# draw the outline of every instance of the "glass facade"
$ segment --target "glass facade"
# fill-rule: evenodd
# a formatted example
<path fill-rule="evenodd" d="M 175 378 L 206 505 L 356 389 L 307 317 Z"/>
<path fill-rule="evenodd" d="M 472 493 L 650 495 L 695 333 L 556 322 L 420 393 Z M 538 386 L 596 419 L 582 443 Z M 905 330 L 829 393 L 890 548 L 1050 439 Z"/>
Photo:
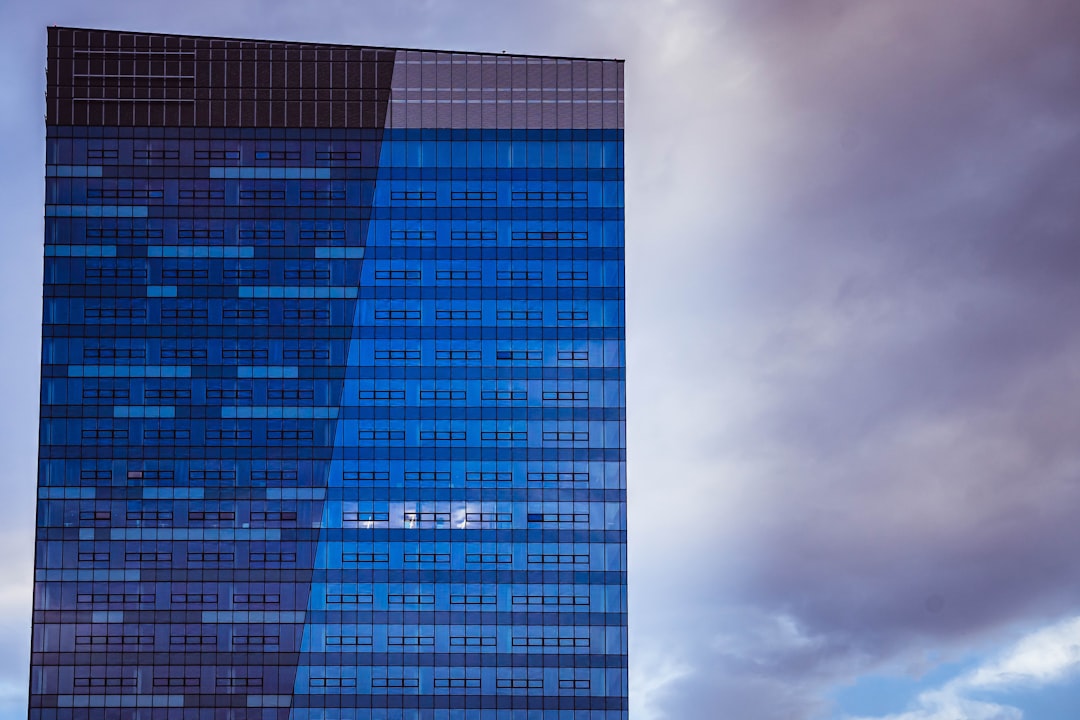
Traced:
<path fill-rule="evenodd" d="M 613 719 L 627 716 L 622 66 L 620 62 L 292 44 L 50 28 L 39 488 L 30 713 L 31 720 L 105 719 Z"/>

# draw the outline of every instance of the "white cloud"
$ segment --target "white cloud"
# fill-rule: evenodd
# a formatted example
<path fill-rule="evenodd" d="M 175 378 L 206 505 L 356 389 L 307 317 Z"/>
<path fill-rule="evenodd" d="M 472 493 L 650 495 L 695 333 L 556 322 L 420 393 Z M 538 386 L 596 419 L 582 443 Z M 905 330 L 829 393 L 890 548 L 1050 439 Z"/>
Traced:
<path fill-rule="evenodd" d="M 1026 636 L 999 659 L 973 671 L 963 679 L 963 686 L 975 689 L 1002 689 L 1014 686 L 1041 685 L 1062 681 L 1080 669 L 1080 617 L 1074 617 Z"/>
<path fill-rule="evenodd" d="M 933 690 L 920 693 L 910 711 L 876 718 L 853 718 L 849 720 L 1019 720 L 1025 716 L 1020 709 L 1009 705 L 977 699 L 970 696 L 981 693 L 1036 688 L 1068 679 L 1080 670 L 1080 616 L 1073 617 L 1026 635 L 997 657 Z"/>
<path fill-rule="evenodd" d="M 630 671 L 630 683 L 633 690 L 631 697 L 632 714 L 640 720 L 659 720 L 665 716 L 661 706 L 662 698 L 674 689 L 674 685 L 693 671 L 692 667 L 669 656 L 652 653 L 647 649 L 642 649 Z"/>

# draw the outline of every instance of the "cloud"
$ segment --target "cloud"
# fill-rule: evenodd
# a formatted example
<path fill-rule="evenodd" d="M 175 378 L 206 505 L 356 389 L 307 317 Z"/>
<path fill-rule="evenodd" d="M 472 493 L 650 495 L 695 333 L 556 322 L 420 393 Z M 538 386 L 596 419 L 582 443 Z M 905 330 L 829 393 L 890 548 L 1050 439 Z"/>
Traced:
<path fill-rule="evenodd" d="M 1036 688 L 1061 681 L 1076 675 L 1080 667 L 1080 617 L 1072 617 L 1026 635 L 997 657 L 947 683 L 940 688 L 921 693 L 910 711 L 878 718 L 852 718 L 848 720 L 970 720 L 1019 720 L 1025 716 L 1020 709 L 1004 704 L 971 698 L 972 695 Z"/>
<path fill-rule="evenodd" d="M 632 626 L 639 646 L 661 648 L 692 669 L 660 703 L 665 717 L 707 717 L 712 707 L 746 718 L 826 716 L 826 689 L 877 668 L 919 666 L 927 646 L 952 657 L 1002 640 L 1013 627 L 1052 618 L 1072 609 L 1080 583 L 1080 561 L 1069 551 L 1080 539 L 1073 517 L 1080 497 L 1080 455 L 1074 443 L 1080 417 L 1079 333 L 1069 311 L 1080 299 L 1076 196 L 1080 189 L 1080 104 L 1067 78 L 1080 62 L 1069 41 L 1080 11 L 1065 3 L 909 3 L 770 3 L 761 8 L 721 2 L 701 24 L 710 42 L 692 46 L 687 58 L 652 78 L 671 102 L 632 110 L 628 128 L 666 124 L 669 137 L 689 138 L 685 157 L 656 139 L 630 182 L 630 426 Z M 803 643 L 784 643 L 784 622 L 797 629 Z"/>

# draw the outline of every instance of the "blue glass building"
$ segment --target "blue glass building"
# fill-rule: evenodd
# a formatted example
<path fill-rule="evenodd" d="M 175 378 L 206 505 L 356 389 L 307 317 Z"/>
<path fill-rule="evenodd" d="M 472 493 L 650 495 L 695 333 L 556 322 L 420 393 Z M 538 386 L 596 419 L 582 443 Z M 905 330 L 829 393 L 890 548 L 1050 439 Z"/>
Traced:
<path fill-rule="evenodd" d="M 617 61 L 402 50 L 49 28 L 46 219 L 38 519 L 29 717 L 33 720 L 613 719 L 627 716 L 622 62 Z"/>

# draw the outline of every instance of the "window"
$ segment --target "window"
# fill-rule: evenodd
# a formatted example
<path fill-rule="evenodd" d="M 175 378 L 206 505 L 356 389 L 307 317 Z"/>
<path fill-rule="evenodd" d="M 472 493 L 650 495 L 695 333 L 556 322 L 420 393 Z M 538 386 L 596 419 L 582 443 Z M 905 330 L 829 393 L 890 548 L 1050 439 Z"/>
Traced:
<path fill-rule="evenodd" d="M 589 239 L 587 233 L 582 231 L 520 231 L 512 233 L 512 239 L 516 242 L 522 242 L 545 243 L 549 242 L 562 243 L 570 243 L 585 242 Z"/>
<path fill-rule="evenodd" d="M 228 520 L 230 521 L 235 519 L 235 512 L 231 511 L 189 511 L 188 516 L 189 521 L 223 521 Z"/>
<path fill-rule="evenodd" d="M 287 400 L 291 401 L 308 400 L 312 400 L 314 396 L 313 389 L 289 389 L 271 388 L 267 390 L 268 399 L 273 400 Z M 248 396 L 250 399 L 250 391 L 248 391 Z"/>
<path fill-rule="evenodd" d="M 434 636 L 396 636 L 392 635 L 387 638 L 389 646 L 429 646 L 434 645 Z"/>
<path fill-rule="evenodd" d="M 380 361 L 400 362 L 413 361 L 418 361 L 420 358 L 420 350 L 392 349 L 386 349 L 378 350 L 375 351 L 375 360 Z"/>
<path fill-rule="evenodd" d="M 179 152 L 175 150 L 145 149 L 135 149 L 133 152 L 133 159 L 140 159 L 157 160 L 166 159 L 179 159 Z"/>
<path fill-rule="evenodd" d="M 424 201 L 433 201 L 437 198 L 434 191 L 391 191 L 391 199 L 397 201 L 405 201 L 409 202 Z"/>
<path fill-rule="evenodd" d="M 586 554 L 529 554 L 527 558 L 528 563 L 545 564 L 588 564 L 590 557 Z"/>
<path fill-rule="evenodd" d="M 228 562 L 230 563 L 235 561 L 235 553 L 229 552 L 189 552 L 187 556 L 188 562 L 193 563 L 213 563 Z"/>
<path fill-rule="evenodd" d="M 505 321 L 524 322 L 533 322 L 542 320 L 542 313 L 539 311 L 513 310 L 502 310 L 497 312 L 497 320 Z"/>
<path fill-rule="evenodd" d="M 373 643 L 371 636 L 341 635 L 326 635 L 326 646 L 369 646 Z"/>
<path fill-rule="evenodd" d="M 526 520 L 530 523 L 589 523 L 589 515 L 586 513 L 529 513 Z"/>
<path fill-rule="evenodd" d="M 206 395 L 208 399 L 241 400 L 250 400 L 252 397 L 252 391 L 247 389 L 227 388 L 207 388 Z"/>
<path fill-rule="evenodd" d="M 266 433 L 267 440 L 276 441 L 300 441 L 313 439 L 313 430 L 285 429 L 280 430 L 274 429 L 269 429 Z M 240 433 L 246 431 L 236 431 Z M 248 435 L 250 439 L 250 432 Z"/>
<path fill-rule="evenodd" d="M 299 236 L 301 240 L 321 241 L 334 240 L 345 240 L 346 236 L 345 230 L 340 228 L 322 228 L 318 229 L 301 229 Z M 335 199 L 343 199 L 341 198 L 332 198 Z"/>
<path fill-rule="evenodd" d="M 466 563 L 494 564 L 507 564 L 512 563 L 512 555 L 508 554 L 488 553 L 472 553 L 466 555 Z"/>
<path fill-rule="evenodd" d="M 520 282 L 536 282 L 542 280 L 542 273 L 539 271 L 498 271 L 496 277 L 498 281 Z"/>
<path fill-rule="evenodd" d="M 179 198 L 182 200 L 224 200 L 224 190 L 198 189 L 179 189 Z"/>
<path fill-rule="evenodd" d="M 410 594 L 411 595 L 396 594 L 392 594 L 388 596 L 388 603 L 392 605 L 395 604 L 413 604 L 428 605 L 434 603 L 434 595 Z"/>
<path fill-rule="evenodd" d="M 137 687 L 137 677 L 110 677 L 106 678 L 100 677 L 74 677 L 74 687 Z"/>
<path fill-rule="evenodd" d="M 450 555 L 441 553 L 406 553 L 403 557 L 404 563 L 445 563 L 450 561 Z"/>
<path fill-rule="evenodd" d="M 309 680 L 309 686 L 313 688 L 352 688 L 356 687 L 356 678 L 350 677 L 311 677 Z"/>
<path fill-rule="evenodd" d="M 474 243 L 487 242 L 493 242 L 497 240 L 497 233 L 494 231 L 451 231 L 451 240 L 458 242 Z"/>
<path fill-rule="evenodd" d="M 344 511 L 342 517 L 343 522 L 371 523 L 378 522 L 389 522 L 389 513 L 384 513 L 353 511 Z"/>
<path fill-rule="evenodd" d="M 368 604 L 372 603 L 373 599 L 372 595 L 368 594 L 327 594 L 326 598 L 327 604 Z"/>
<path fill-rule="evenodd" d="M 196 593 L 181 593 L 179 594 L 172 594 L 170 600 L 174 604 L 212 604 L 217 602 L 218 597 L 216 594 Z"/>
<path fill-rule="evenodd" d="M 528 482 L 544 482 L 573 483 L 580 482 L 585 483 L 589 483 L 589 473 L 559 472 L 529 472 L 527 478 Z"/>
<path fill-rule="evenodd" d="M 541 359 L 541 351 L 517 350 L 501 350 L 496 353 L 496 361 L 537 361 Z"/>
<path fill-rule="evenodd" d="M 481 433 L 481 439 L 484 441 L 505 442 L 503 441 L 518 442 L 523 442 L 527 440 L 527 432 L 521 431 L 487 431 Z"/>
<path fill-rule="evenodd" d="M 361 429 L 357 434 L 358 440 L 362 442 L 367 441 L 391 441 L 400 442 L 405 440 L 405 431 L 367 429 Z"/>
<path fill-rule="evenodd" d="M 371 682 L 372 688 L 417 688 L 420 681 L 416 678 L 410 678 L 372 677 Z M 392 644 L 409 644 L 402 642 L 400 643 L 389 643 Z M 417 644 L 427 644 L 425 643 L 414 643 Z"/>
<path fill-rule="evenodd" d="M 504 689 L 535 689 L 543 687 L 543 679 L 537 679 L 515 678 L 511 679 L 501 678 L 496 680 L 496 687 Z"/>
<path fill-rule="evenodd" d="M 588 401 L 589 397 L 588 391 L 544 391 L 542 397 L 544 401 L 561 402 L 575 402 Z"/>
<path fill-rule="evenodd" d="M 521 202 L 550 202 L 583 201 L 587 200 L 587 193 L 582 191 L 513 191 L 511 200 Z"/>
<path fill-rule="evenodd" d="M 144 392 L 145 399 L 150 400 L 166 400 L 187 399 L 191 399 L 191 390 L 184 388 L 147 388 Z"/>
<path fill-rule="evenodd" d="M 126 388 L 104 388 L 84 387 L 82 391 L 82 397 L 85 399 L 129 399 L 129 390 Z"/>
<path fill-rule="evenodd" d="M 219 240 L 224 239 L 224 229 L 219 227 L 212 228 L 198 227 L 185 227 L 182 223 L 178 230 L 178 239 L 185 239 L 212 240 Z"/>
<path fill-rule="evenodd" d="M 254 677 L 250 678 L 236 677 L 217 677 L 215 683 L 217 687 L 242 688 L 257 688 L 262 687 L 263 683 L 262 678 Z"/>
<path fill-rule="evenodd" d="M 492 191 L 456 191 L 451 193 L 451 200 L 456 202 L 461 201 L 467 202 L 488 201 L 495 201 L 498 195 Z"/>
<path fill-rule="evenodd" d="M 391 230 L 390 234 L 390 238 L 393 243 L 416 242 L 433 242 L 436 238 L 436 233 L 432 230 Z"/>
<path fill-rule="evenodd" d="M 343 553 L 342 560 L 346 563 L 384 563 L 389 561 L 389 556 L 384 553 Z"/>
<path fill-rule="evenodd" d="M 508 483 L 513 481 L 513 474 L 510 472 L 483 472 L 471 471 L 466 473 L 465 480 L 469 483 Z"/>
<path fill-rule="evenodd" d="M 262 189 L 254 190 L 242 190 L 239 191 L 239 199 L 244 200 L 269 201 L 281 201 L 285 199 L 285 190 Z M 223 193 L 220 197 L 214 199 L 223 199 Z"/>
<path fill-rule="evenodd" d="M 512 604 L 551 606 L 568 606 L 572 605 L 585 606 L 589 605 L 589 597 L 584 595 L 570 596 L 548 595 L 517 595 L 512 597 Z"/>
<path fill-rule="evenodd" d="M 205 436 L 207 441 L 216 442 L 231 442 L 247 440 L 251 440 L 252 434 L 250 430 L 242 429 L 208 429 Z"/>
<path fill-rule="evenodd" d="M 525 401 L 527 397 L 526 391 L 497 390 L 493 391 L 482 391 L 481 398 L 484 401 L 502 402 Z"/>
<path fill-rule="evenodd" d="M 420 436 L 421 442 L 453 442 L 466 440 L 466 435 L 465 431 L 421 431 Z"/>
<path fill-rule="evenodd" d="M 209 469 L 193 469 L 189 471 L 189 479 L 194 482 L 213 484 L 224 482 L 231 483 L 235 481 L 237 473 L 233 470 Z M 201 519 L 233 519 L 233 514 L 229 512 L 229 517 L 211 518 L 198 518 Z M 208 515 L 212 513 L 202 513 Z"/>
<path fill-rule="evenodd" d="M 478 362 L 481 358 L 481 350 L 462 350 L 436 349 L 436 360 L 449 362 L 453 363 L 458 362 Z"/>
<path fill-rule="evenodd" d="M 471 647 L 486 646 L 494 646 L 496 643 L 496 637 L 476 636 L 450 636 L 450 646 L 467 646 Z"/>
<path fill-rule="evenodd" d="M 434 512 L 405 512 L 403 518 L 406 523 L 448 523 L 450 520 L 450 513 Z"/>
<path fill-rule="evenodd" d="M 337 201 L 344 200 L 346 195 L 344 190 L 301 190 L 301 200 L 320 201 Z"/>
<path fill-rule="evenodd" d="M 292 563 L 296 562 L 297 557 L 296 553 L 286 552 L 251 552 L 249 555 L 249 562 L 261 564 L 271 564 Z"/>
<path fill-rule="evenodd" d="M 481 687 L 481 682 L 480 678 L 434 678 L 434 688 L 477 688 Z"/>
<path fill-rule="evenodd" d="M 476 270 L 436 270 L 436 281 L 457 282 L 480 281 L 481 277 L 480 271 Z"/>
<path fill-rule="evenodd" d="M 481 318 L 481 312 L 478 310 L 436 310 L 436 320 L 453 321 L 479 321 Z"/>
<path fill-rule="evenodd" d="M 418 270 L 380 270 L 375 273 L 376 280 L 393 281 L 416 281 L 421 279 L 421 272 Z"/>
<path fill-rule="evenodd" d="M 398 390 L 360 390 L 358 393 L 358 399 L 363 400 L 383 401 L 400 400 L 404 400 L 404 391 Z"/>
<path fill-rule="evenodd" d="M 587 679 L 559 679 L 559 685 L 560 689 L 586 690 L 590 688 L 590 681 Z"/>
<path fill-rule="evenodd" d="M 451 604 L 484 605 L 494 605 L 496 602 L 496 597 L 493 595 L 451 595 Z"/>
<path fill-rule="evenodd" d="M 271 483 L 278 484 L 286 482 L 295 482 L 297 478 L 297 474 L 295 470 L 252 470 L 251 476 L 253 481 L 264 483 Z"/>
<path fill-rule="evenodd" d="M 416 320 L 420 320 L 420 310 L 389 309 L 375 310 L 375 320 L 397 321 Z"/>
<path fill-rule="evenodd" d="M 83 429 L 81 433 L 82 440 L 101 440 L 105 441 L 124 440 L 128 440 L 128 431 L 125 429 Z"/>
<path fill-rule="evenodd" d="M 589 647 L 589 638 L 585 637 L 541 637 L 516 637 L 512 639 L 512 646 L 542 647 L 554 647 L 569 648 L 578 647 L 585 648 Z"/>
<path fill-rule="evenodd" d="M 389 473 L 385 472 L 367 471 L 343 471 L 343 480 L 354 482 L 389 482 Z"/>
<path fill-rule="evenodd" d="M 420 400 L 437 401 L 456 401 L 465 400 L 467 394 L 462 390 L 420 390 Z"/>
<path fill-rule="evenodd" d="M 441 483 L 450 483 L 450 472 L 428 471 L 405 471 L 403 479 L 406 484 Z"/>
<path fill-rule="evenodd" d="M 233 601 L 238 604 L 280 604 L 280 595 L 275 593 L 261 593 L 255 594 L 249 593 L 233 594 Z"/>
<path fill-rule="evenodd" d="M 542 437 L 544 442 L 560 444 L 575 444 L 588 443 L 589 439 L 589 432 L 552 431 L 550 432 L 543 432 Z"/>
<path fill-rule="evenodd" d="M 265 522 L 278 523 L 294 523 L 297 519 L 297 513 L 294 511 L 252 511 L 250 514 L 251 521 L 259 523 Z"/>
<path fill-rule="evenodd" d="M 127 552 L 124 559 L 128 562 L 147 562 L 151 563 L 168 562 L 172 561 L 172 552 L 158 552 L 149 551 L 145 552 Z"/>
<path fill-rule="evenodd" d="M 170 521 L 174 518 L 172 511 L 156 510 L 142 510 L 138 511 L 128 511 L 125 518 L 129 521 Z"/>
<path fill-rule="evenodd" d="M 274 646 L 279 645 L 279 636 L 266 634 L 242 634 L 233 636 L 233 646 L 255 646 L 259 647 Z"/>
<path fill-rule="evenodd" d="M 466 513 L 466 522 L 487 523 L 508 523 L 512 522 L 512 517 L 511 513 Z"/>
<path fill-rule="evenodd" d="M 199 678 L 193 677 L 157 677 L 153 679 L 153 687 L 197 687 L 201 684 Z"/>

